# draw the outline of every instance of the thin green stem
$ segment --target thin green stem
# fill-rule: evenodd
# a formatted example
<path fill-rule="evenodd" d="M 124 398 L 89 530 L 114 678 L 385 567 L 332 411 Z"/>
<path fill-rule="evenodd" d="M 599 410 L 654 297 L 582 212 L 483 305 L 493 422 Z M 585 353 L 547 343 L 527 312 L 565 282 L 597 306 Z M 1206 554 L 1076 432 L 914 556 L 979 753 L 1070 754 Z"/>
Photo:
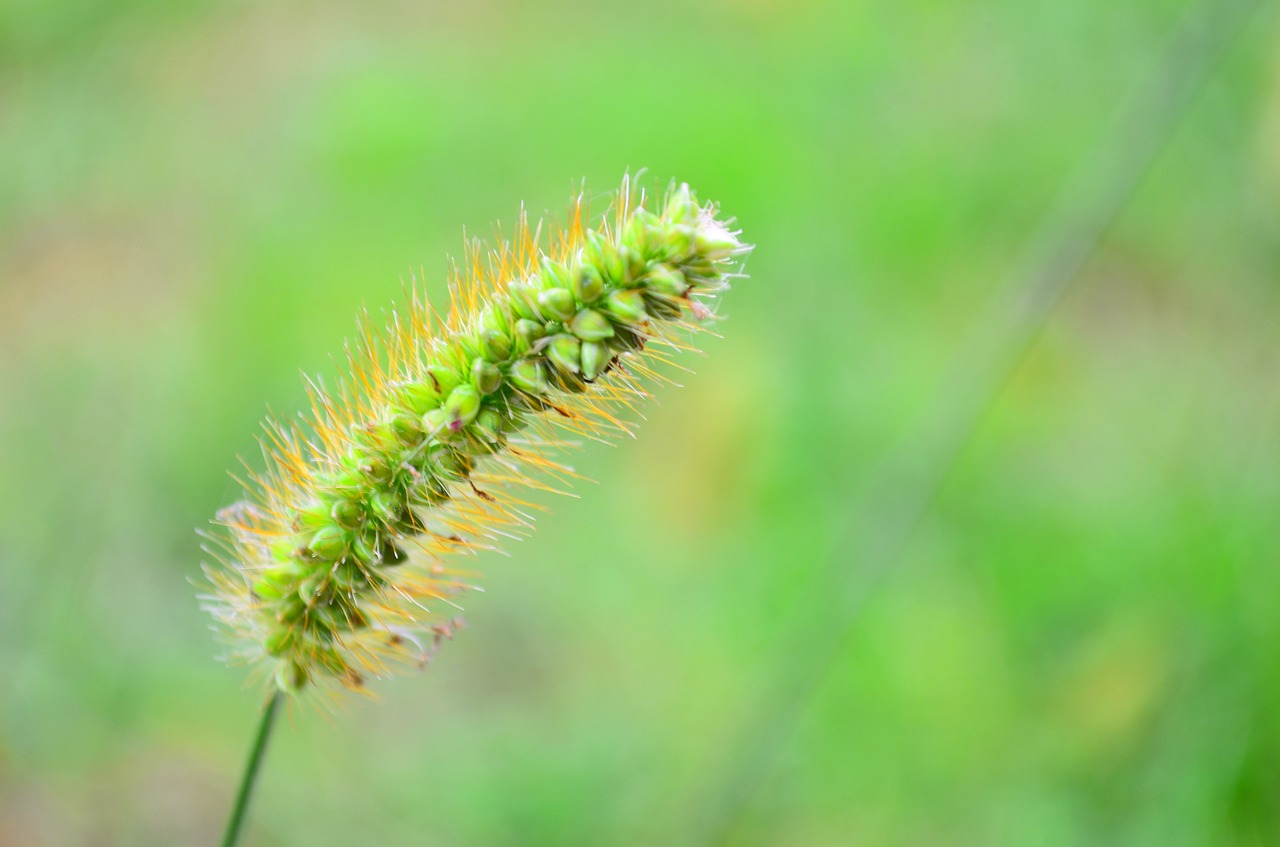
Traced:
<path fill-rule="evenodd" d="M 220 847 L 234 847 L 238 842 L 245 816 L 276 716 L 283 694 L 277 690 L 267 703 L 263 711 L 251 752 L 243 773 L 241 782 L 231 814 Z"/>
<path fill-rule="evenodd" d="M 683 844 L 725 844 L 784 750 L 804 711 L 844 649 L 863 607 L 900 561 L 915 530 L 927 512 L 975 430 L 1035 342 L 1061 298 L 1139 186 L 1199 91 L 1264 0 L 1200 0 L 1178 29 L 1147 86 L 1133 97 L 1062 199 L 1060 211 L 1049 219 L 1027 256 L 1024 269 L 975 334 L 973 343 L 957 359 L 956 374 L 936 400 L 919 437 L 907 441 L 911 449 L 889 463 L 854 514 L 876 516 L 872 528 L 852 519 L 837 551 L 860 549 L 858 570 L 833 560 L 833 585 L 821 588 L 833 607 L 831 613 L 808 615 L 788 649 L 778 651 L 786 657 L 722 769 L 723 775 Z"/>

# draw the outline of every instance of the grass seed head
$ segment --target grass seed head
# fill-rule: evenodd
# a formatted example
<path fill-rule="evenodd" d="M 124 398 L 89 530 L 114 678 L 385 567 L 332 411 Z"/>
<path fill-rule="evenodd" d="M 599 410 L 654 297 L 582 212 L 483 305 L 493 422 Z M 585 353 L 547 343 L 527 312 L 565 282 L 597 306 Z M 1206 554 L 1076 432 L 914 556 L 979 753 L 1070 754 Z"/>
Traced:
<path fill-rule="evenodd" d="M 306 424 L 264 423 L 266 468 L 246 481 L 247 500 L 219 513 L 211 538 L 219 564 L 205 568 L 211 588 L 204 603 L 236 644 L 233 657 L 260 665 L 278 688 L 292 694 L 328 680 L 353 689 L 406 663 L 424 664 L 436 644 L 457 628 L 455 596 L 473 585 L 460 560 L 529 529 L 532 520 L 521 490 L 554 489 L 573 475 L 554 458 L 568 440 L 628 433 L 624 419 L 694 330 L 702 329 L 750 248 L 684 185 L 672 188 L 654 207 L 628 177 L 604 216 L 591 224 L 582 194 L 572 201 L 567 225 L 558 230 L 531 229 L 523 214 L 513 238 L 488 251 L 473 242 L 451 280 L 449 308 L 440 314 L 415 290 L 405 311 L 392 311 L 383 330 L 374 331 L 366 314 L 347 354 L 349 370 L 337 392 L 310 383 L 311 415 Z"/>

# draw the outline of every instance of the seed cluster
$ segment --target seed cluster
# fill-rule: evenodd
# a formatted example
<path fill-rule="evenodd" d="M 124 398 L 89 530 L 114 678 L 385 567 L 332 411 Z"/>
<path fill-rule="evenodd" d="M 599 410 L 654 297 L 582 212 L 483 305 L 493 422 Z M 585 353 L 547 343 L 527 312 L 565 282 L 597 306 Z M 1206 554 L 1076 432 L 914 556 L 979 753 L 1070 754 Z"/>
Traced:
<path fill-rule="evenodd" d="M 554 469 L 525 429 L 531 424 L 559 424 L 591 432 L 591 420 L 619 424 L 608 408 L 645 395 L 640 383 L 654 342 L 671 341 L 670 329 L 711 317 L 707 303 L 722 291 L 747 248 L 683 185 L 669 193 L 659 212 L 647 211 L 625 181 L 612 215 L 593 228 L 583 226 L 579 204 L 571 226 L 546 253 L 526 230 L 514 249 L 508 245 L 491 256 L 488 270 L 476 264 L 440 333 L 430 329 L 429 308 L 415 309 L 410 321 L 394 320 L 383 338 L 368 337 L 343 398 L 315 390 L 316 419 L 309 434 L 270 423 L 269 471 L 257 477 L 256 501 L 221 514 L 229 567 L 208 571 L 216 589 L 207 606 L 250 644 L 246 657 L 270 659 L 278 688 L 294 693 L 325 676 L 359 688 L 366 674 L 383 671 L 386 658 L 419 643 L 413 631 L 447 635 L 451 630 L 424 604 L 447 599 L 467 584 L 441 564 L 443 554 L 478 548 L 474 538 L 501 524 L 523 523 L 518 503 L 503 490 L 511 484 L 536 485 L 528 471 Z"/>

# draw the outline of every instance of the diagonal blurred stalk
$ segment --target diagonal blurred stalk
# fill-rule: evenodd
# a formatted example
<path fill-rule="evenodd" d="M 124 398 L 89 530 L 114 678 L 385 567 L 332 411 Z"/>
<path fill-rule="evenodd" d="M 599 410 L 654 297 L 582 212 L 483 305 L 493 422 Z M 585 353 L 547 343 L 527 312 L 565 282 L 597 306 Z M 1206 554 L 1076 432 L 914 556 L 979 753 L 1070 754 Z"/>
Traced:
<path fill-rule="evenodd" d="M 249 758 L 247 762 L 227 826 L 220 843 L 221 847 L 234 847 L 238 843 L 244 820 L 273 726 L 283 694 L 277 689 L 265 705 L 261 717 Z"/>
<path fill-rule="evenodd" d="M 833 560 L 825 571 L 835 577 L 833 612 L 811 620 L 791 638 L 785 666 L 778 671 L 727 763 L 689 837 L 692 844 L 725 844 L 787 744 L 807 704 L 839 656 L 865 603 L 894 567 L 972 434 L 1044 327 L 1057 303 L 1142 181 L 1195 96 L 1263 0 L 1206 0 L 1187 13 L 1147 80 L 1120 108 L 1114 123 L 1067 186 L 1055 208 L 1035 235 L 1010 285 L 996 299 L 955 361 L 955 375 L 930 405 L 919 432 L 873 478 L 855 512 L 865 520 L 874 502 L 877 524 L 871 532 L 855 523 L 834 550 L 860 549 L 861 569 Z"/>

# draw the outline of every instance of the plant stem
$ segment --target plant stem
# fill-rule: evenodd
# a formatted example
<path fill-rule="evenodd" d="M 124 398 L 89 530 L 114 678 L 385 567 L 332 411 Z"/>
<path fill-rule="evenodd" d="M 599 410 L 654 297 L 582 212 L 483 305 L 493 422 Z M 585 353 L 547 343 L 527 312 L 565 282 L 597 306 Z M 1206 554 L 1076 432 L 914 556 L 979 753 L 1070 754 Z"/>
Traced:
<path fill-rule="evenodd" d="M 260 768 L 278 709 L 283 696 L 277 689 L 265 706 L 249 758 L 246 764 L 237 796 L 220 847 L 236 847 L 249 802 L 253 792 L 257 774 Z"/>
<path fill-rule="evenodd" d="M 1259 0 L 1201 0 L 1184 18 L 1148 83 L 1125 105 L 1108 135 L 1069 186 L 1060 206 L 1033 243 L 1020 274 L 975 333 L 973 344 L 957 357 L 956 373 L 945 392 L 939 394 L 918 438 L 906 440 L 911 449 L 889 463 L 853 514 L 876 516 L 872 529 L 852 520 L 837 550 L 859 549 L 860 569 L 849 568 L 843 560 L 832 562 L 834 586 L 823 586 L 824 596 L 833 597 L 830 615 L 809 615 L 787 649 L 778 651 L 786 659 L 722 769 L 723 775 L 684 844 L 725 844 L 781 756 L 805 709 L 839 658 L 869 597 L 899 563 L 913 534 L 976 429 L 1046 325 L 1053 310 L 1143 180 L 1200 89 L 1263 2 Z"/>

